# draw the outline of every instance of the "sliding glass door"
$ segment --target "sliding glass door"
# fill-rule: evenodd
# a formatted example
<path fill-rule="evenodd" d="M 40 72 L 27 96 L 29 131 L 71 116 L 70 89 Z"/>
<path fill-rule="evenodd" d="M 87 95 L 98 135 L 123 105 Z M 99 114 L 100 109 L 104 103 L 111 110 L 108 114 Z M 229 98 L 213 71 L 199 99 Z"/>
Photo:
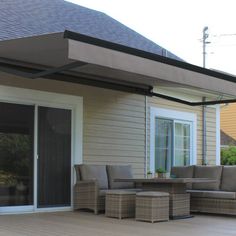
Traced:
<path fill-rule="evenodd" d="M 34 185 L 33 187 L 34 180 L 33 176 L 34 162 L 33 148 L 34 140 L 34 106 L 23 105 L 0 102 L 0 207 L 24 206 L 33 205 L 34 194 L 33 193 Z"/>
<path fill-rule="evenodd" d="M 8 211 L 10 206 L 11 212 L 15 209 L 22 210 L 31 210 L 39 208 L 62 207 L 71 206 L 71 110 L 29 105 L 21 105 L 17 104 L 0 102 L 0 211 Z"/>

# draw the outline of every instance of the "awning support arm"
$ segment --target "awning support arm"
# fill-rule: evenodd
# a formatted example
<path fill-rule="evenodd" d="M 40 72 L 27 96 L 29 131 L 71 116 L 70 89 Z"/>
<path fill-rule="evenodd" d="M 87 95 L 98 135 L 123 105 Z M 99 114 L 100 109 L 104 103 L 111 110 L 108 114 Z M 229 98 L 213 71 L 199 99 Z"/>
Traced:
<path fill-rule="evenodd" d="M 81 61 L 76 61 L 59 67 L 53 68 L 51 68 L 47 70 L 37 73 L 32 76 L 32 79 L 35 79 L 49 75 L 61 72 L 67 70 L 72 69 L 78 67 L 84 66 L 85 65 L 89 63 L 79 62 Z"/>
<path fill-rule="evenodd" d="M 217 100 L 201 102 L 191 102 L 184 100 L 173 97 L 167 95 L 151 92 L 151 96 L 153 96 L 157 97 L 171 101 L 176 102 L 187 105 L 191 106 L 195 106 L 212 105 L 220 104 L 231 103 L 236 103 L 236 99 Z"/>
<path fill-rule="evenodd" d="M 5 58 L 0 58 L 0 70 L 4 72 L 32 79 L 35 79 L 46 76 L 61 72 L 67 70 L 73 69 L 74 68 L 83 66 L 89 63 L 87 63 L 79 61 L 75 61 L 58 67 L 52 68 L 47 69 L 39 72 L 33 73 L 31 73 L 19 70 L 20 69 L 14 69 L 15 65 L 9 64 L 13 61 Z"/>

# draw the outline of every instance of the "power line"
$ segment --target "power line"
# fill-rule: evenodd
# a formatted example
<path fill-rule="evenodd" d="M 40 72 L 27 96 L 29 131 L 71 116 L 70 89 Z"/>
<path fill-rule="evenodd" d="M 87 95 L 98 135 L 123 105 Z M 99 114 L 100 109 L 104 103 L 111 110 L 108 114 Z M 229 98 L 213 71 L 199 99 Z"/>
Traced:
<path fill-rule="evenodd" d="M 216 42 L 214 42 L 214 45 L 210 45 L 211 48 L 218 47 L 232 47 L 236 46 L 236 43 L 228 44 L 220 44 Z"/>
<path fill-rule="evenodd" d="M 231 34 L 227 33 L 229 34 L 215 34 L 210 36 L 213 37 L 223 37 L 232 36 L 236 36 L 236 33 L 229 33 Z"/>

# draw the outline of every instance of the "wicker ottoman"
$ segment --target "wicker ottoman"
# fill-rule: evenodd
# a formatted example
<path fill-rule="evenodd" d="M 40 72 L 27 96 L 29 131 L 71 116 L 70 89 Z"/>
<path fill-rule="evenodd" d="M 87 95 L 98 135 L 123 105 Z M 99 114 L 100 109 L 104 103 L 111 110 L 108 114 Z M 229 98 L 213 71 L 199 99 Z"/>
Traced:
<path fill-rule="evenodd" d="M 112 217 L 121 219 L 124 218 L 133 218 L 135 215 L 135 203 L 136 191 L 126 190 L 111 190 L 106 193 L 105 210 L 105 215 L 108 217 Z"/>
<path fill-rule="evenodd" d="M 152 192 L 148 191 L 146 192 L 140 192 L 136 194 L 136 220 L 153 222 L 160 221 L 168 221 L 169 219 L 169 193 L 161 192 Z"/>

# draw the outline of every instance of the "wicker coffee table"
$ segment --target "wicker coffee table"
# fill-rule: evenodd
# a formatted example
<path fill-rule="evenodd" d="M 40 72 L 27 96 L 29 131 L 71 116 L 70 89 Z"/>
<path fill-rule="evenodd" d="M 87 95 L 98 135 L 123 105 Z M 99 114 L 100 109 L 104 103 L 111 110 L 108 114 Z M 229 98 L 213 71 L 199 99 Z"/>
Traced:
<path fill-rule="evenodd" d="M 137 186 L 145 191 L 151 191 L 168 192 L 170 195 L 170 201 L 169 205 L 170 207 L 169 214 L 171 219 L 177 219 L 193 217 L 190 214 L 190 196 L 191 195 L 186 192 L 186 187 L 187 183 L 205 183 L 214 182 L 217 180 L 205 178 L 154 178 L 152 179 L 117 179 L 114 181 L 121 182 L 134 182 Z"/>

